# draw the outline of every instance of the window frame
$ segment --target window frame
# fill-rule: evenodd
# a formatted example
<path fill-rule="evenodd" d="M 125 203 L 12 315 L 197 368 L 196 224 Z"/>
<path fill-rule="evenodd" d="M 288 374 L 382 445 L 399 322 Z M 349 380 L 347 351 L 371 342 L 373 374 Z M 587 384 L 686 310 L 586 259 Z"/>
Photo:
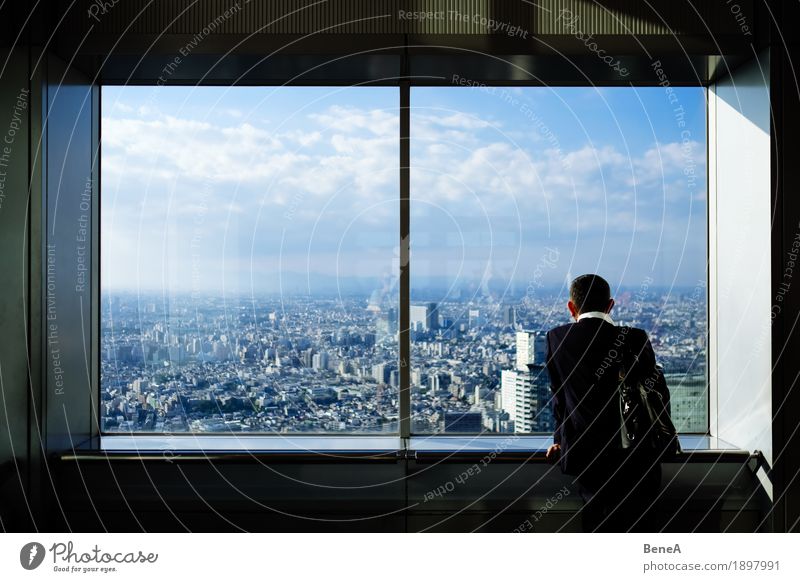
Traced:
<path fill-rule="evenodd" d="M 411 142 L 411 92 L 413 87 L 456 87 L 451 83 L 428 80 L 418 81 L 406 76 L 395 79 L 361 83 L 313 83 L 315 87 L 395 86 L 399 88 L 399 200 L 400 210 L 398 234 L 400 253 L 398 304 L 398 432 L 305 432 L 271 433 L 187 432 L 177 433 L 146 431 L 124 432 L 110 432 L 102 430 L 100 405 L 102 397 L 99 369 L 101 364 L 102 338 L 102 295 L 100 271 L 101 261 L 91 267 L 92 274 L 96 277 L 98 292 L 92 306 L 92 314 L 96 327 L 96 340 L 93 347 L 96 368 L 91 378 L 96 383 L 93 400 L 97 408 L 92 414 L 102 449 L 102 440 L 123 437 L 188 440 L 193 437 L 264 439 L 374 439 L 382 437 L 395 437 L 407 448 L 411 441 L 427 438 L 444 439 L 482 439 L 487 442 L 509 434 L 514 434 L 533 443 L 552 435 L 546 432 L 510 433 L 416 433 L 412 431 L 411 404 L 410 284 L 411 278 L 410 246 L 411 236 L 410 150 Z M 707 193 L 706 216 L 706 344 L 705 384 L 706 388 L 706 430 L 702 432 L 680 432 L 681 437 L 716 439 L 712 431 L 714 413 L 712 395 L 717 394 L 716 375 L 711 373 L 712 353 L 715 341 L 711 333 L 712 295 L 711 290 L 712 250 L 712 206 L 716 200 L 716 194 L 711 190 L 712 182 L 711 131 L 712 125 L 708 84 L 698 83 L 690 86 L 701 88 L 705 96 L 706 162 L 705 184 Z M 96 109 L 98 149 L 96 165 L 97 205 L 96 221 L 92 227 L 92 236 L 97 238 L 98 258 L 102 255 L 102 239 L 100 230 L 102 176 L 102 98 L 98 98 Z M 542 87 L 540 83 L 519 81 L 485 84 L 491 87 Z M 96 88 L 99 97 L 104 86 L 124 86 L 124 83 L 102 82 Z M 595 88 L 613 87 L 617 85 L 586 85 Z M 279 86 L 296 86 L 289 82 Z M 198 88 L 202 84 L 191 84 Z"/>

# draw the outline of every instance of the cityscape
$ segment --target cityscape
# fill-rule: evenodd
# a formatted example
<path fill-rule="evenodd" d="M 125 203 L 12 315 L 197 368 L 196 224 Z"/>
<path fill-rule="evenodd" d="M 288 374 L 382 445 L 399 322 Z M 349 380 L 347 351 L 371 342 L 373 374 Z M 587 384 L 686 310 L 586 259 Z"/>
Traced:
<path fill-rule="evenodd" d="M 683 432 L 707 432 L 706 336 L 707 206 L 705 193 L 706 93 L 702 87 L 673 88 L 682 108 L 679 119 L 662 88 L 474 88 L 454 86 L 412 88 L 409 193 L 411 303 L 400 305 L 397 286 L 403 242 L 398 239 L 401 107 L 397 87 L 171 87 L 103 86 L 102 101 L 101 429 L 108 433 L 208 433 L 399 434 L 401 377 L 409 376 L 411 431 L 416 434 L 552 434 L 554 423 L 543 341 L 547 330 L 569 321 L 563 282 L 572 272 L 599 272 L 615 286 L 614 320 L 646 329 L 667 378 L 676 428 Z M 401 368 L 399 342 L 400 309 L 409 309 L 410 360 Z"/>
<path fill-rule="evenodd" d="M 384 299 L 378 305 L 367 296 L 333 297 L 298 296 L 226 299 L 191 294 L 171 296 L 105 292 L 102 309 L 101 426 L 106 433 L 398 433 L 399 425 L 398 305 Z M 435 301 L 413 292 L 410 308 L 412 432 L 419 434 L 552 433 L 553 427 L 550 384 L 544 364 L 545 331 L 568 321 L 564 298 L 555 290 L 551 295 Z M 706 329 L 705 286 L 690 289 L 659 292 L 650 288 L 618 293 L 612 315 L 617 323 L 646 329 L 670 387 L 672 418 L 680 432 L 707 432 Z"/>

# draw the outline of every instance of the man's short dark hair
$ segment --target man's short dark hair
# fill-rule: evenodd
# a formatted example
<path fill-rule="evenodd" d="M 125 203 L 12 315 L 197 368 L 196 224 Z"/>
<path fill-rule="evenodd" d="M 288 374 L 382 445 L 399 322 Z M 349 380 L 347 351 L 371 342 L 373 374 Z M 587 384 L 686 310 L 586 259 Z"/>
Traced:
<path fill-rule="evenodd" d="M 610 287 L 607 281 L 598 275 L 592 274 L 584 274 L 574 279 L 570 286 L 570 299 L 576 307 L 579 313 L 584 313 L 592 311 L 605 311 L 611 298 Z"/>

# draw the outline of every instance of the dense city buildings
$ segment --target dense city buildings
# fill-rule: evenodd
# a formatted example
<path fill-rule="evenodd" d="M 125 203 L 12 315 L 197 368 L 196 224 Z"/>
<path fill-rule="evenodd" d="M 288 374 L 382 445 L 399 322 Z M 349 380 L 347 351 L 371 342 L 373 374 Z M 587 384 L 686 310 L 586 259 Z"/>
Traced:
<path fill-rule="evenodd" d="M 398 305 L 378 306 L 366 298 L 268 297 L 237 300 L 187 296 L 163 297 L 117 293 L 105 295 L 102 311 L 101 419 L 104 432 L 393 433 L 399 428 Z M 417 433 L 550 433 L 554 427 L 545 361 L 544 331 L 568 320 L 563 299 L 555 295 L 541 298 L 507 298 L 501 303 L 485 297 L 464 301 L 413 301 L 410 307 L 412 430 Z M 707 431 L 706 322 L 704 293 L 672 291 L 669 295 L 620 293 L 613 314 L 617 323 L 646 328 L 672 391 L 672 414 L 680 432 Z"/>

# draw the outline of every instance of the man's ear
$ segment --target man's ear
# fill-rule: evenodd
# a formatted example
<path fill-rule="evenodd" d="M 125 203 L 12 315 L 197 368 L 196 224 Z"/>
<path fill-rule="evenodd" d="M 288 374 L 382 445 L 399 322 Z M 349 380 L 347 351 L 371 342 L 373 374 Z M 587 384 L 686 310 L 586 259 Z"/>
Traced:
<path fill-rule="evenodd" d="M 578 314 L 578 310 L 574 303 L 570 299 L 567 304 L 568 309 L 570 313 L 573 318 L 576 318 Z"/>
<path fill-rule="evenodd" d="M 605 312 L 609 314 L 615 304 L 615 302 L 613 298 L 610 299 Z"/>

